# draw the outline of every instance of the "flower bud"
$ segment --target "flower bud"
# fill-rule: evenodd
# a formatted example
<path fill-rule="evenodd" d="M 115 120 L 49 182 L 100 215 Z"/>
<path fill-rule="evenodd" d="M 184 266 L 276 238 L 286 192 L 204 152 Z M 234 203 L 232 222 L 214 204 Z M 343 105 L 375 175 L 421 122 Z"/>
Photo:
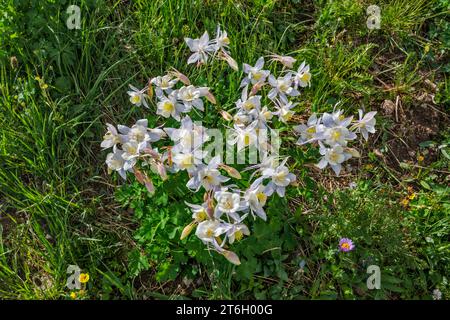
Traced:
<path fill-rule="evenodd" d="M 240 265 L 241 263 L 239 258 L 236 253 L 235 253 L 231 251 L 225 251 L 222 253 L 225 258 L 230 262 L 236 265 Z"/>

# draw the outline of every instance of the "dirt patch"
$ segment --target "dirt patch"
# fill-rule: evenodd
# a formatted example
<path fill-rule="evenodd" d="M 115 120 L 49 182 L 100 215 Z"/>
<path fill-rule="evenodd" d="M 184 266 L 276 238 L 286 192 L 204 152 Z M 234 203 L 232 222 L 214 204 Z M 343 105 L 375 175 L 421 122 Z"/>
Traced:
<path fill-rule="evenodd" d="M 449 127 L 449 116 L 433 104 L 433 95 L 425 93 L 417 95 L 415 101 L 409 105 L 404 105 L 399 96 L 394 103 L 392 100 L 385 100 L 381 107 L 381 113 L 385 116 L 390 117 L 394 124 L 388 131 L 390 137 L 386 144 L 389 151 L 387 158 L 389 164 L 395 167 L 399 167 L 401 162 L 411 162 L 416 163 L 418 158 L 421 154 L 420 144 L 424 142 L 434 140 L 439 137 L 441 131 Z M 429 152 L 424 159 L 424 164 L 430 163 L 436 161 L 437 157 L 437 150 L 428 149 Z"/>
<path fill-rule="evenodd" d="M 6 239 L 8 235 L 14 228 L 16 224 L 17 223 L 13 220 L 15 219 L 21 222 L 24 221 L 24 217 L 20 216 L 22 215 L 17 214 L 16 210 L 12 209 L 7 209 L 7 205 L 5 203 L 1 198 L 0 200 L 0 225 L 2 229 L 2 231 L 0 235 L 3 240 L 6 241 L 5 238 Z"/>
<path fill-rule="evenodd" d="M 12 227 L 13 222 L 12 222 L 10 218 L 5 216 L 0 216 L 0 224 L 2 228 L 2 235 L 1 233 L 2 239 L 6 235 L 8 234 Z"/>

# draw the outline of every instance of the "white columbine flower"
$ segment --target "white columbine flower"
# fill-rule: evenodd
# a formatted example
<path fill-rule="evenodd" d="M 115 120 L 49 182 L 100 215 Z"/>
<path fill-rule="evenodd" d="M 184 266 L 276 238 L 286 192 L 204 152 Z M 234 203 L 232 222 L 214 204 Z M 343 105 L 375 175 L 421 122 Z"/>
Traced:
<path fill-rule="evenodd" d="M 237 144 L 237 150 L 240 151 L 245 148 L 252 145 L 256 145 L 258 140 L 256 131 L 255 129 L 258 124 L 258 121 L 253 121 L 249 126 L 245 127 L 238 126 L 236 123 L 234 126 L 234 130 L 229 141 L 231 145 Z"/>
<path fill-rule="evenodd" d="M 117 171 L 122 178 L 126 180 L 126 171 L 124 168 L 125 161 L 122 156 L 124 151 L 114 148 L 114 152 L 113 153 L 109 153 L 106 158 L 106 163 L 108 167 L 108 171 Z"/>
<path fill-rule="evenodd" d="M 232 244 L 235 240 L 240 241 L 243 237 L 245 235 L 247 236 L 251 234 L 248 228 L 245 224 L 241 223 L 232 223 L 234 224 L 228 223 L 223 223 L 222 226 L 223 224 L 222 230 L 224 230 L 230 244 Z"/>
<path fill-rule="evenodd" d="M 117 126 L 121 135 L 122 142 L 134 141 L 138 143 L 145 142 L 155 142 L 160 140 L 164 136 L 164 132 L 160 129 L 148 129 L 148 119 L 140 119 L 130 128 L 126 126 L 122 125 Z"/>
<path fill-rule="evenodd" d="M 168 119 L 171 115 L 175 120 L 180 121 L 180 113 L 185 112 L 186 112 L 187 108 L 182 104 L 178 103 L 177 96 L 175 91 L 173 91 L 167 98 L 163 95 L 159 97 L 160 101 L 157 104 L 157 109 L 156 114 L 158 114 Z"/>
<path fill-rule="evenodd" d="M 221 236 L 219 235 L 224 232 L 222 228 L 220 228 L 221 224 L 218 220 L 206 220 L 204 221 L 203 221 L 198 225 L 195 233 L 197 237 L 201 239 L 202 241 L 206 243 L 207 242 L 212 243 L 215 241 L 215 237 Z"/>
<path fill-rule="evenodd" d="M 186 108 L 185 112 L 189 112 L 193 106 L 199 110 L 204 111 L 203 101 L 202 101 L 201 97 L 206 96 L 210 90 L 206 87 L 197 88 L 191 85 L 189 86 L 184 86 L 178 90 L 178 99 L 182 100 L 183 103 Z"/>
<path fill-rule="evenodd" d="M 169 94 L 173 91 L 172 89 L 178 81 L 179 80 L 178 78 L 174 78 L 172 75 L 168 74 L 163 76 L 158 76 L 152 79 L 151 78 L 151 83 L 155 85 L 156 87 L 156 95 L 158 96 L 162 94 L 163 92 L 161 91 L 164 91 Z"/>
<path fill-rule="evenodd" d="M 242 81 L 240 87 L 243 87 L 249 84 L 263 83 L 266 79 L 269 76 L 270 72 L 269 70 L 263 70 L 264 64 L 264 58 L 260 57 L 257 61 L 254 67 L 244 63 L 243 66 L 244 73 L 248 74 L 247 75 Z"/>
<path fill-rule="evenodd" d="M 266 187 L 262 183 L 262 178 L 257 178 L 252 184 L 246 191 L 244 195 L 244 199 L 246 200 L 249 205 L 250 211 L 258 216 L 266 222 L 267 216 L 263 208 L 265 206 L 268 196 L 266 192 Z"/>
<path fill-rule="evenodd" d="M 363 136 L 366 141 L 368 140 L 368 133 L 375 133 L 375 128 L 376 120 L 374 116 L 375 116 L 377 112 L 375 111 L 369 112 L 363 116 L 363 111 L 360 109 L 358 110 L 359 114 L 359 120 L 351 127 L 356 129 L 356 132 L 360 132 Z"/>
<path fill-rule="evenodd" d="M 187 187 L 192 190 L 198 191 L 202 185 L 206 191 L 215 189 L 225 182 L 230 179 L 221 175 L 218 169 L 220 162 L 220 156 L 215 156 L 217 157 L 212 158 L 208 165 L 201 165 L 196 169 L 198 169 L 187 183 Z"/>
<path fill-rule="evenodd" d="M 146 108 L 149 108 L 148 104 L 145 97 L 146 97 L 145 92 L 146 88 L 140 90 L 130 84 L 129 86 L 131 89 L 131 91 L 127 91 L 127 92 L 130 97 L 130 101 L 133 105 L 140 106 L 143 104 Z"/>
<path fill-rule="evenodd" d="M 320 143 L 320 154 L 324 156 L 316 166 L 321 169 L 324 169 L 328 164 L 338 176 L 342 168 L 342 163 L 347 160 L 351 158 L 352 154 L 345 152 L 345 149 L 340 145 L 336 145 L 331 148 L 327 148 Z"/>
<path fill-rule="evenodd" d="M 317 114 L 312 114 L 309 118 L 306 125 L 305 124 L 297 125 L 299 126 L 294 126 L 293 129 L 301 135 L 298 141 L 297 140 L 297 144 L 302 144 L 314 141 L 315 140 L 320 136 L 325 128 L 324 126 L 320 124 L 321 119 L 317 118 Z"/>
<path fill-rule="evenodd" d="M 196 150 L 185 152 L 179 152 L 174 154 L 172 159 L 175 164 L 177 169 L 180 170 L 187 170 L 190 174 L 194 173 L 199 165 L 202 164 L 202 160 L 205 156 L 206 155 L 206 151 Z"/>
<path fill-rule="evenodd" d="M 230 192 L 227 188 L 223 188 L 223 189 L 214 193 L 214 197 L 217 201 L 217 203 L 214 214 L 216 218 L 220 218 L 223 213 L 234 219 L 235 221 L 239 221 L 241 219 L 237 213 L 238 211 L 242 211 L 246 209 L 247 205 L 245 201 L 241 201 L 241 197 L 239 193 L 235 192 Z"/>
<path fill-rule="evenodd" d="M 255 174 L 259 172 L 263 172 L 264 170 L 269 168 L 273 168 L 279 165 L 279 158 L 278 156 L 270 155 L 270 157 L 267 153 L 263 153 L 263 158 L 259 164 L 253 165 L 248 167 L 243 171 L 256 170 L 252 173 L 251 178 L 255 175 Z"/>
<path fill-rule="evenodd" d="M 288 73 L 283 77 L 276 78 L 272 75 L 269 76 L 269 83 L 272 87 L 268 94 L 268 99 L 274 100 L 278 96 L 283 99 L 287 100 L 287 96 L 297 96 L 300 94 L 298 90 L 292 87 L 292 73 Z"/>
<path fill-rule="evenodd" d="M 323 133 L 323 138 L 325 139 L 325 143 L 329 145 L 330 146 L 338 145 L 345 146 L 347 145 L 347 141 L 356 139 L 357 135 L 353 132 L 352 132 L 345 127 L 341 126 L 338 126 L 326 129 Z"/>
<path fill-rule="evenodd" d="M 258 123 L 257 128 L 262 129 L 268 128 L 267 127 L 267 122 L 269 122 L 273 117 L 274 113 L 269 110 L 267 106 L 265 106 L 261 109 L 259 109 L 259 108 L 251 110 L 248 114 L 252 116 Z"/>
<path fill-rule="evenodd" d="M 220 28 L 220 24 L 219 26 L 218 24 L 216 32 L 216 37 L 212 42 L 214 45 L 215 51 L 217 51 L 221 49 L 227 54 L 229 54 L 228 50 L 229 48 L 230 41 L 225 30 L 222 31 Z"/>
<path fill-rule="evenodd" d="M 310 86 L 311 76 L 310 69 L 309 65 L 306 65 L 304 61 L 302 63 L 295 74 L 294 79 L 294 85 L 296 89 L 299 85 L 301 87 L 305 87 Z"/>
<path fill-rule="evenodd" d="M 112 147 L 122 142 L 116 128 L 112 125 L 108 123 L 106 125 L 108 129 L 106 134 L 104 135 L 103 140 L 101 144 L 101 148 L 104 150 Z"/>
<path fill-rule="evenodd" d="M 186 43 L 193 54 L 188 58 L 188 64 L 195 63 L 202 64 L 206 64 L 208 60 L 208 55 L 215 51 L 214 45 L 210 44 L 209 37 L 207 30 L 201 37 L 202 38 L 198 39 L 185 38 Z"/>
<path fill-rule="evenodd" d="M 352 122 L 353 117 L 345 117 L 342 110 L 338 110 L 330 114 L 325 112 L 322 116 L 321 119 L 323 126 L 320 131 L 321 132 L 316 132 L 316 138 L 319 140 L 325 140 L 325 143 L 331 146 L 338 144 L 343 146 L 347 146 L 347 141 L 356 139 L 357 135 L 353 132 L 347 129 L 348 125 Z"/>
<path fill-rule="evenodd" d="M 131 161 L 139 156 L 146 146 L 146 141 L 139 143 L 135 140 L 131 140 L 121 145 L 124 152 L 123 151 L 122 158 L 127 161 Z"/>
<path fill-rule="evenodd" d="M 241 100 L 240 98 L 236 103 L 237 108 L 246 112 L 249 112 L 254 109 L 259 109 L 261 104 L 260 99 L 261 101 L 261 97 L 260 95 L 256 95 L 249 97 L 248 96 L 248 91 L 247 93 L 248 88 L 246 85 L 243 89 L 241 96 Z"/>
<path fill-rule="evenodd" d="M 192 218 L 197 222 L 201 222 L 208 219 L 208 212 L 207 214 L 208 207 L 208 203 L 206 202 L 201 205 L 192 204 L 185 202 L 191 209 L 192 213 Z"/>
<path fill-rule="evenodd" d="M 244 126 L 251 122 L 251 118 L 248 113 L 242 110 L 240 111 L 238 111 L 233 117 L 233 121 L 235 126 L 243 127 Z"/>
<path fill-rule="evenodd" d="M 298 103 L 293 103 L 289 101 L 283 97 L 281 97 L 281 101 L 275 100 L 276 101 L 276 105 L 277 111 L 272 114 L 277 115 L 278 115 L 279 119 L 284 123 L 287 123 L 292 117 L 292 116 L 296 113 L 290 109 L 293 109 L 297 104 Z"/>
<path fill-rule="evenodd" d="M 285 187 L 287 186 L 296 180 L 295 174 L 289 172 L 289 169 L 285 165 L 287 158 L 276 168 L 268 168 L 262 171 L 262 176 L 271 178 L 271 181 L 267 184 L 266 189 L 267 195 L 271 195 L 275 190 L 280 197 L 284 197 L 285 193 Z"/>
<path fill-rule="evenodd" d="M 175 152 L 184 151 L 190 151 L 196 149 L 206 141 L 210 138 L 208 136 L 206 133 L 206 129 L 202 126 L 194 124 L 189 116 L 185 116 L 181 121 L 181 125 L 179 129 L 171 128 L 164 128 L 171 140 L 175 142 L 175 145 L 172 150 Z"/>
<path fill-rule="evenodd" d="M 118 125 L 119 131 L 122 135 L 122 139 L 124 142 L 133 141 L 137 142 L 138 143 L 145 142 L 150 140 L 150 137 L 147 131 L 147 127 L 148 123 L 147 119 L 140 119 L 131 128 L 122 125 Z"/>
<path fill-rule="evenodd" d="M 324 113 L 321 118 L 323 123 L 325 127 L 330 128 L 338 126 L 347 127 L 351 122 L 353 118 L 353 116 L 352 116 L 345 118 L 344 113 L 343 115 L 343 110 L 337 110 L 331 114 L 327 113 Z"/>

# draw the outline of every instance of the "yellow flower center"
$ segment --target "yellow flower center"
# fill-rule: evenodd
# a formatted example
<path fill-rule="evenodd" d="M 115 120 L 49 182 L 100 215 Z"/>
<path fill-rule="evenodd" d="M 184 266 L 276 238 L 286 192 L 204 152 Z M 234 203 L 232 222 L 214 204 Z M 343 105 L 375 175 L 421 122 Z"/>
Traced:
<path fill-rule="evenodd" d="M 264 115 L 263 113 L 265 119 L 268 120 L 270 120 L 273 116 L 273 115 L 270 111 L 266 111 L 265 113 L 264 111 Z"/>
<path fill-rule="evenodd" d="M 185 96 L 185 100 L 188 101 L 192 101 L 194 98 L 194 96 L 192 92 L 190 91 L 188 91 Z"/>
<path fill-rule="evenodd" d="M 316 128 L 315 127 L 311 127 L 307 129 L 306 132 L 310 134 L 314 134 L 316 132 Z"/>
<path fill-rule="evenodd" d="M 260 192 L 256 194 L 257 198 L 262 205 L 264 205 L 267 199 L 267 195 L 262 192 Z"/>
<path fill-rule="evenodd" d="M 284 172 L 281 172 L 276 175 L 275 175 L 274 179 L 276 183 L 281 184 L 285 181 L 287 174 L 287 173 L 283 171 Z"/>
<path fill-rule="evenodd" d="M 203 208 L 203 210 L 198 212 L 197 215 L 197 216 L 196 220 L 200 222 L 206 220 L 207 216 L 207 214 L 205 210 Z"/>
<path fill-rule="evenodd" d="M 208 229 L 206 232 L 206 236 L 210 238 L 212 238 L 214 234 L 214 231 L 212 229 Z"/>
<path fill-rule="evenodd" d="M 249 101 L 246 101 L 243 105 L 243 106 L 247 111 L 249 110 L 253 110 L 251 109 L 255 108 L 255 104 Z"/>
<path fill-rule="evenodd" d="M 236 241 L 240 241 L 243 237 L 243 235 L 242 231 L 238 230 L 239 231 L 236 231 L 234 235 L 235 235 L 235 239 Z"/>
<path fill-rule="evenodd" d="M 108 140 L 112 138 L 112 133 L 108 132 L 103 136 L 103 140 Z"/>
<path fill-rule="evenodd" d="M 336 130 L 334 131 L 333 131 L 331 135 L 332 139 L 332 140 L 336 141 L 339 140 L 341 136 L 341 132 Z"/>
<path fill-rule="evenodd" d="M 257 73 L 253 73 L 253 78 L 257 81 L 258 81 L 263 77 L 263 73 L 261 72 L 255 72 Z"/>
<path fill-rule="evenodd" d="M 303 73 L 300 77 L 301 80 L 305 82 L 309 82 L 311 78 L 311 74 L 309 73 Z"/>
<path fill-rule="evenodd" d="M 244 139 L 244 145 L 246 146 L 250 144 L 251 139 L 249 134 L 245 134 Z"/>
<path fill-rule="evenodd" d="M 111 167 L 114 168 L 120 168 L 122 164 L 123 163 L 119 160 L 112 160 L 111 163 Z"/>
<path fill-rule="evenodd" d="M 190 167 L 193 163 L 193 157 L 192 155 L 188 155 L 186 156 L 185 156 L 181 162 L 181 167 L 186 168 Z"/>
<path fill-rule="evenodd" d="M 350 248 L 350 247 L 349 243 L 346 242 L 342 244 L 341 247 L 343 249 L 349 250 Z"/>
<path fill-rule="evenodd" d="M 161 87 L 164 88 L 168 88 L 169 86 L 169 82 L 166 80 L 162 80 L 161 83 Z"/>
<path fill-rule="evenodd" d="M 204 180 L 209 183 L 212 183 L 214 180 L 213 176 L 209 175 L 207 175 L 203 177 L 203 181 Z"/>
<path fill-rule="evenodd" d="M 286 83 L 282 82 L 279 86 L 279 90 L 282 92 L 286 92 L 289 88 L 289 87 Z"/>
<path fill-rule="evenodd" d="M 292 117 L 293 113 L 290 111 L 288 111 L 288 112 L 282 115 L 283 120 L 285 121 L 289 121 Z"/>
<path fill-rule="evenodd" d="M 229 210 L 233 208 L 233 203 L 231 199 L 228 199 L 224 202 L 223 207 L 228 210 Z"/>
<path fill-rule="evenodd" d="M 131 102 L 134 104 L 138 103 L 142 100 L 141 99 L 140 95 L 136 95 L 138 94 L 134 95 L 131 97 Z"/>
<path fill-rule="evenodd" d="M 330 158 L 331 161 L 336 162 L 337 162 L 337 161 L 339 157 L 339 156 L 338 154 L 333 152 L 334 153 L 331 153 L 329 158 Z"/>
<path fill-rule="evenodd" d="M 137 152 L 137 148 L 133 146 L 128 146 L 126 150 L 128 152 L 126 153 L 132 154 L 136 154 Z"/>
<path fill-rule="evenodd" d="M 132 136 L 133 139 L 140 142 L 141 141 L 143 141 L 145 137 L 145 134 L 141 131 L 135 130 L 137 131 L 133 131 L 131 136 Z"/>
<path fill-rule="evenodd" d="M 166 112 L 172 112 L 174 109 L 174 104 L 170 101 L 165 101 L 163 105 L 163 110 Z"/>
<path fill-rule="evenodd" d="M 192 144 L 193 138 L 193 134 L 189 133 L 186 133 L 186 134 L 181 137 L 183 138 L 181 138 L 184 145 L 190 146 Z"/>

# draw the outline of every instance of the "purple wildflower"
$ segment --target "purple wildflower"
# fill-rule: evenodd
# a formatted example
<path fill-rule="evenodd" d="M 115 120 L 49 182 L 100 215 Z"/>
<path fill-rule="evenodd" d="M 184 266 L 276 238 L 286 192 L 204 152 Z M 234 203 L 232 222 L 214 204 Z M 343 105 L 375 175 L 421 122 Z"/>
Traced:
<path fill-rule="evenodd" d="M 347 238 L 342 238 L 339 242 L 339 250 L 345 252 L 352 251 L 355 247 L 351 239 Z"/>

